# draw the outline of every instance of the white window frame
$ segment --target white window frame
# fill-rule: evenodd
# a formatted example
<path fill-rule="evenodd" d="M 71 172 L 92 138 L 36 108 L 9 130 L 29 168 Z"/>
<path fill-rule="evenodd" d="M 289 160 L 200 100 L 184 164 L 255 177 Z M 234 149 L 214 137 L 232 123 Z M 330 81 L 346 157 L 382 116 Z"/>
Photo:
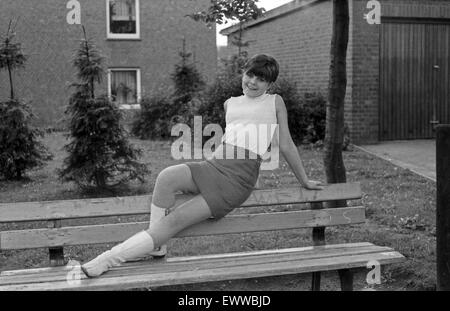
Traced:
<path fill-rule="evenodd" d="M 107 74 L 108 86 L 108 96 L 110 100 L 112 100 L 111 87 L 112 78 L 111 80 L 112 71 L 136 71 L 136 77 L 137 97 L 137 104 L 121 104 L 118 109 L 139 109 L 141 108 L 140 104 L 141 98 L 141 72 L 140 68 L 133 67 L 127 68 L 120 67 L 118 68 L 110 67 L 112 68 L 108 68 Z"/>
<path fill-rule="evenodd" d="M 106 0 L 106 6 L 107 34 L 107 39 L 132 39 L 136 40 L 140 39 L 140 5 L 139 0 L 133 0 L 135 1 L 136 9 L 136 33 L 134 34 L 117 34 L 111 33 L 110 26 L 110 2 L 113 0 Z"/>

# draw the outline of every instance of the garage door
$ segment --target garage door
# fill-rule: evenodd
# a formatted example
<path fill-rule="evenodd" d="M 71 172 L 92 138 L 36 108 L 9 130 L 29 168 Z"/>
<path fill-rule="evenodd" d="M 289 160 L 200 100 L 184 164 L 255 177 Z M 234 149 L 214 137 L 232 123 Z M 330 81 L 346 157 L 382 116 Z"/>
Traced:
<path fill-rule="evenodd" d="M 450 53 L 450 22 L 443 20 L 388 20 L 381 23 L 380 50 L 380 83 L 379 136 L 380 140 L 410 139 L 434 138 L 433 123 L 450 123 L 450 81 L 449 77 Z"/>

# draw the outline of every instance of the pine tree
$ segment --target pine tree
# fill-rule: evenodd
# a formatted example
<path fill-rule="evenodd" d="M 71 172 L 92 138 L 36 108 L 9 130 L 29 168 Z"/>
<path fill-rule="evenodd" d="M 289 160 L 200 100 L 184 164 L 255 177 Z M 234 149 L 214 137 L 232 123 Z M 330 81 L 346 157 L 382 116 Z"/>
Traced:
<path fill-rule="evenodd" d="M 205 85 L 200 74 L 196 68 L 194 63 L 189 63 L 189 59 L 192 57 L 192 53 L 186 52 L 186 46 L 185 39 L 183 39 L 183 48 L 179 55 L 181 57 L 181 61 L 175 65 L 175 70 L 171 76 L 175 89 L 175 96 L 180 96 L 189 95 L 191 100 L 193 95 L 202 89 Z"/>
<path fill-rule="evenodd" d="M 131 146 L 126 139 L 126 132 L 120 123 L 122 116 L 119 109 L 106 95 L 96 96 L 95 91 L 96 84 L 101 83 L 104 73 L 102 66 L 103 58 L 91 39 L 87 39 L 85 30 L 83 26 L 84 36 L 74 57 L 73 64 L 77 71 L 78 82 L 71 84 L 76 89 L 70 98 L 66 113 L 71 115 L 69 128 L 72 141 L 64 147 L 70 155 L 64 160 L 64 167 L 59 172 L 59 176 L 65 181 L 73 181 L 83 189 L 91 188 L 112 189 L 134 179 L 144 182 L 144 175 L 149 172 L 147 166 L 138 162 L 137 157 L 141 155 L 142 151 Z"/>
<path fill-rule="evenodd" d="M 50 160 L 52 156 L 44 145 L 37 140 L 38 136 L 43 136 L 43 132 L 40 130 L 31 126 L 30 124 L 34 116 L 29 105 L 19 100 L 14 92 L 13 75 L 14 70 L 25 67 L 27 57 L 23 54 L 20 43 L 14 43 L 15 34 L 14 27 L 12 28 L 12 21 L 10 21 L 6 35 L 0 42 L 0 70 L 6 69 L 8 72 L 10 87 L 9 100 L 0 103 L 0 173 L 6 180 L 17 179 L 22 179 L 23 175 L 26 170 L 42 166 L 46 160 Z"/>
<path fill-rule="evenodd" d="M 193 99 L 205 86 L 205 84 L 200 74 L 196 68 L 194 63 L 189 61 L 193 54 L 186 51 L 186 46 L 184 38 L 183 40 L 183 47 L 179 55 L 181 59 L 179 63 L 175 65 L 175 69 L 171 76 L 174 87 L 174 92 L 171 96 L 171 106 L 168 112 L 168 116 L 173 120 L 169 124 L 169 128 L 175 123 L 189 123 L 193 117 L 191 104 Z"/>

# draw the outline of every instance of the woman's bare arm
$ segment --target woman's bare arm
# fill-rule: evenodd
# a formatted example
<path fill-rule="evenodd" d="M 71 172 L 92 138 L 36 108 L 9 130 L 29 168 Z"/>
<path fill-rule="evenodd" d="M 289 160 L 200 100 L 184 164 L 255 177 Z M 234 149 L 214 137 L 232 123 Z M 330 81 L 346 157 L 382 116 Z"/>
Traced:
<path fill-rule="evenodd" d="M 308 189 L 315 190 L 320 190 L 324 188 L 319 183 L 308 179 L 300 156 L 297 148 L 292 139 L 289 129 L 288 125 L 287 110 L 284 102 L 281 96 L 276 95 L 276 112 L 279 128 L 279 147 L 281 152 L 291 168 L 296 177 L 302 186 Z"/>

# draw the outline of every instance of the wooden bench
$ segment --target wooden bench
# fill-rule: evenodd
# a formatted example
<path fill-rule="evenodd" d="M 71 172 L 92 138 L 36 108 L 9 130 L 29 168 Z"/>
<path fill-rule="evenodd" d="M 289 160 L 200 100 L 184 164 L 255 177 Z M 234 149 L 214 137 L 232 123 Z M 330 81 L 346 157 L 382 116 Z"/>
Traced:
<path fill-rule="evenodd" d="M 295 188 L 255 190 L 239 211 L 255 210 L 260 212 L 243 214 L 234 212 L 219 221 L 209 220 L 180 232 L 177 237 L 186 237 L 243 233 L 304 228 L 313 228 L 313 246 L 304 247 L 182 257 L 166 257 L 162 259 L 127 263 L 122 266 L 114 268 L 99 278 L 89 279 L 80 272 L 81 279 L 74 282 L 67 281 L 69 267 L 64 266 L 64 246 L 120 242 L 148 226 L 148 222 L 116 223 L 62 227 L 61 220 L 84 218 L 149 214 L 150 195 L 113 198 L 0 204 L 0 223 L 43 221 L 48 223 L 47 228 L 2 231 L 0 237 L 0 251 L 36 248 L 49 248 L 50 267 L 8 271 L 2 271 L 0 275 L 0 290 L 115 290 L 228 280 L 306 273 L 312 273 L 312 290 L 320 290 L 320 271 L 338 270 L 343 290 L 353 290 L 353 270 L 365 268 L 369 261 L 376 260 L 382 265 L 401 262 L 406 259 L 399 253 L 388 247 L 377 246 L 367 242 L 325 245 L 325 226 L 365 223 L 365 207 L 357 206 L 327 209 L 322 203 L 328 201 L 361 199 L 361 192 L 359 183 L 330 184 L 322 192 Z M 302 204 L 307 208 L 276 212 L 261 211 L 261 206 Z M 189 199 L 189 195 L 179 194 L 175 207 Z"/>

